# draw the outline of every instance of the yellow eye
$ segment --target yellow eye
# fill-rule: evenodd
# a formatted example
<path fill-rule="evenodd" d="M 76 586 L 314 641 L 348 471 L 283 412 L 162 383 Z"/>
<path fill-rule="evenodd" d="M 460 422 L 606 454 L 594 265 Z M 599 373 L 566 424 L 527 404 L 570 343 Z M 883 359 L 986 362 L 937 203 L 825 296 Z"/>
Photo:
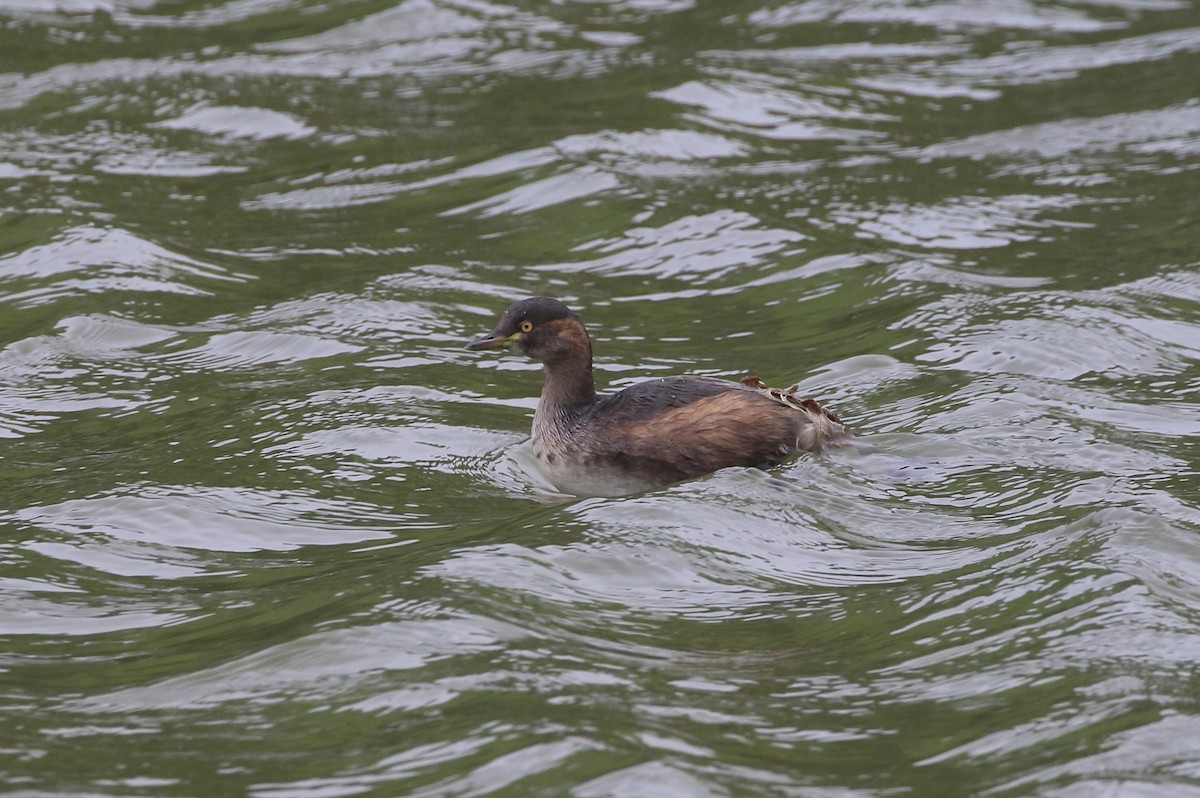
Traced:
<path fill-rule="evenodd" d="M 522 333 L 527 333 L 531 332 L 535 325 L 529 320 L 525 320 L 520 323 L 519 328 Z"/>

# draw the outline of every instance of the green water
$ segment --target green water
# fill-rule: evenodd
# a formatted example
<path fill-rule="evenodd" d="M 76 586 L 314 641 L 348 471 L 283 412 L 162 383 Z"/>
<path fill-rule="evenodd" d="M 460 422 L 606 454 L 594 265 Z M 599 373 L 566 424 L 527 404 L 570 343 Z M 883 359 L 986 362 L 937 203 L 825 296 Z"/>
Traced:
<path fill-rule="evenodd" d="M 15 796 L 805 796 L 1200 796 L 1200 447 L 1200 7 L 1180 0 L 722 3 L 681 0 L 497 3 L 463 0 L 380 2 L 22 0 L 0 3 L 0 781 Z M 670 374 L 756 375 L 821 398 L 873 448 L 805 458 L 770 472 L 736 470 L 627 498 L 581 499 L 555 493 L 535 471 L 526 441 L 540 379 L 535 363 L 463 351 L 511 301 L 534 293 L 564 298 L 590 325 L 602 387 Z"/>

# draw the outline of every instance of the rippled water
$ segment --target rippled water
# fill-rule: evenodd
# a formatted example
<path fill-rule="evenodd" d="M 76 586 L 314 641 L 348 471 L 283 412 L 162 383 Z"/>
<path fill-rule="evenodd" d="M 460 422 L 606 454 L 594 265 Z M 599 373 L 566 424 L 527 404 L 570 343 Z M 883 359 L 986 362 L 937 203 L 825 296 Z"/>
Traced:
<path fill-rule="evenodd" d="M 7 794 L 102 796 L 572 795 L 577 796 L 1200 796 L 1200 83 L 1200 8 L 1184 0 L 774 2 L 759 4 L 650 0 L 596 2 L 8 0 L 0 4 L 0 597 L 0 776 Z M 540 378 L 533 363 L 463 351 L 509 301 L 530 294 L 558 295 L 580 309 L 594 334 L 600 382 L 617 388 L 649 374 L 754 374 L 822 398 L 873 447 L 805 459 L 768 473 L 738 470 L 632 497 L 580 500 L 553 492 L 533 471 L 525 442 Z"/>

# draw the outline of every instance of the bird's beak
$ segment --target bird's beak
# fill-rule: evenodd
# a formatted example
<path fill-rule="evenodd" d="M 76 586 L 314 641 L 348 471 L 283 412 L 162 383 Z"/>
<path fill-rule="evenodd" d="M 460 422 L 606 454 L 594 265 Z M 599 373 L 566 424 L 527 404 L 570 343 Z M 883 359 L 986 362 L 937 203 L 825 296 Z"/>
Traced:
<path fill-rule="evenodd" d="M 511 345 L 520 334 L 506 337 L 495 332 L 489 334 L 474 340 L 467 344 L 466 349 L 473 351 L 492 350 L 504 349 Z"/>

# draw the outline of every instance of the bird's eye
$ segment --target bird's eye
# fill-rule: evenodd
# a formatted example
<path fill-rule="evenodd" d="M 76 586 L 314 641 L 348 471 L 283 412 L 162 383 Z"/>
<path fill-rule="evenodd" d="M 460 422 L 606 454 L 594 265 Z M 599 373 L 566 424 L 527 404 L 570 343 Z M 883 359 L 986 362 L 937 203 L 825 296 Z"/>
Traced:
<path fill-rule="evenodd" d="M 522 333 L 527 333 L 531 332 L 535 325 L 529 320 L 525 320 L 520 323 L 519 328 Z"/>

